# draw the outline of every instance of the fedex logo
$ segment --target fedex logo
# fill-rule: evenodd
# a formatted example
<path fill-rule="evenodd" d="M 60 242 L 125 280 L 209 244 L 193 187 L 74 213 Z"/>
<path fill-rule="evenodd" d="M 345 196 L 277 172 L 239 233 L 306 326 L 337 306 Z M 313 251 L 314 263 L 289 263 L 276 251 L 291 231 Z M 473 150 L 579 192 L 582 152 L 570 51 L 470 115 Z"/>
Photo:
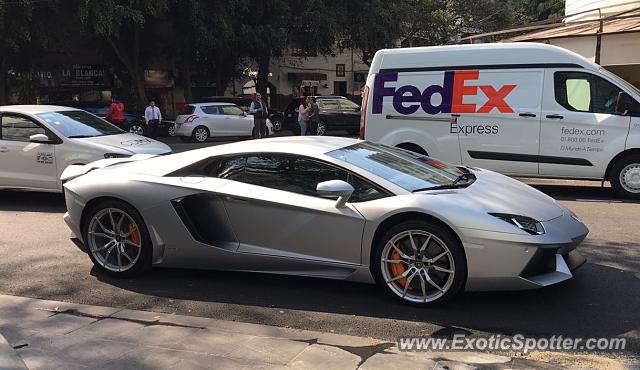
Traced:
<path fill-rule="evenodd" d="M 442 85 L 430 85 L 422 92 L 415 86 L 407 85 L 396 88 L 384 86 L 390 82 L 396 82 L 398 78 L 398 73 L 379 73 L 375 78 L 373 91 L 372 114 L 382 114 L 383 106 L 383 98 L 393 96 L 393 107 L 398 113 L 406 115 L 415 113 L 421 107 L 427 114 L 448 113 L 489 113 L 494 108 L 503 113 L 514 113 L 512 109 L 504 99 L 518 86 L 514 84 L 504 85 L 496 90 L 492 85 L 473 85 L 469 82 L 479 79 L 479 70 L 470 70 L 466 71 L 450 71 L 444 72 L 444 79 Z M 483 105 L 478 107 L 475 103 L 463 103 L 465 96 L 474 96 L 478 94 L 479 88 L 488 99 Z M 441 102 L 436 105 L 431 104 L 433 94 L 440 94 Z"/>

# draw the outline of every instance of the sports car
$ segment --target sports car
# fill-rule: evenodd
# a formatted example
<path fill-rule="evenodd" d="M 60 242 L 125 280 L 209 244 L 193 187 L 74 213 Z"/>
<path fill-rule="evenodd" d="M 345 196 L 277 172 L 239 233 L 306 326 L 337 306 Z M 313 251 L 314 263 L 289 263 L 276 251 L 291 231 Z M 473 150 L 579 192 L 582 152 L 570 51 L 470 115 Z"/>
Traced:
<path fill-rule="evenodd" d="M 280 137 L 215 146 L 167 156 L 138 155 L 128 158 L 114 158 L 68 168 L 62 175 L 68 212 L 63 217 L 72 232 L 72 239 L 100 270 L 117 277 L 139 274 L 153 266 L 246 271 L 316 277 L 375 283 L 391 296 L 414 305 L 432 305 L 444 302 L 465 291 L 534 289 L 572 279 L 572 271 L 586 261 L 575 249 L 588 233 L 588 229 L 570 210 L 546 195 L 514 179 L 479 168 L 456 167 L 416 153 L 359 140 L 331 137 Z"/>

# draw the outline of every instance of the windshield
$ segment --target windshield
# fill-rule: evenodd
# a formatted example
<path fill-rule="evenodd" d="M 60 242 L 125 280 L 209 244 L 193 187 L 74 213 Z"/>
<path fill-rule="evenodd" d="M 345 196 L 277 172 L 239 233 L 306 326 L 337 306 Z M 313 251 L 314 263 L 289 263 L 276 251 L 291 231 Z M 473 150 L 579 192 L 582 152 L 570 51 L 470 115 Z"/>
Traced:
<path fill-rule="evenodd" d="M 631 92 L 637 94 L 635 95 L 640 96 L 640 90 L 636 87 L 627 81 L 623 79 L 617 75 L 603 68 L 600 68 L 600 72 L 619 83 L 627 87 Z"/>
<path fill-rule="evenodd" d="M 329 156 L 351 164 L 387 180 L 409 191 L 415 191 L 421 189 L 453 184 L 463 172 L 457 168 L 450 165 L 416 153 L 405 150 L 367 142 L 362 142 L 326 153 Z"/>
<path fill-rule="evenodd" d="M 120 134 L 125 132 L 108 122 L 85 111 L 77 110 L 70 110 L 68 111 L 50 112 L 38 114 L 39 117 L 45 121 L 55 130 L 66 137 L 71 138 L 93 137 L 98 136 Z"/>

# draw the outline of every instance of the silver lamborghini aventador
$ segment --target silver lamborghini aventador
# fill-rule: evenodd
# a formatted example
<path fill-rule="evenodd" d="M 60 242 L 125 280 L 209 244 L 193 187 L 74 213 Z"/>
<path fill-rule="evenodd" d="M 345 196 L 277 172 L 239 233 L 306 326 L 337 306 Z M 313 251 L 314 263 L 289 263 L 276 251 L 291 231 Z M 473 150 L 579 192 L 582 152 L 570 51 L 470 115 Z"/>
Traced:
<path fill-rule="evenodd" d="M 574 248 L 585 238 L 589 230 L 570 210 L 542 193 L 518 181 L 487 170 L 453 166 L 412 152 L 352 139 L 328 137 L 285 137 L 233 143 L 165 156 L 138 155 L 128 158 L 106 159 L 82 166 L 70 166 L 63 174 L 67 210 L 64 219 L 72 231 L 72 239 L 103 272 L 116 276 L 131 276 L 153 266 L 252 271 L 377 283 L 387 293 L 409 303 L 426 305 L 444 302 L 462 291 L 532 289 L 562 282 L 572 277 L 572 271 L 585 261 Z"/>

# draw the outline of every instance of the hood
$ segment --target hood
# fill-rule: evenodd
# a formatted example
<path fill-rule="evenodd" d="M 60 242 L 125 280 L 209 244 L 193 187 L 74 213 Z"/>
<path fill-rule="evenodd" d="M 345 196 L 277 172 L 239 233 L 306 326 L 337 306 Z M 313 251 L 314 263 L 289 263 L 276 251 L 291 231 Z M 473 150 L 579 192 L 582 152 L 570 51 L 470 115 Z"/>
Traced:
<path fill-rule="evenodd" d="M 476 181 L 467 188 L 443 191 L 443 195 L 455 197 L 455 202 L 464 204 L 468 207 L 473 208 L 482 213 L 501 213 L 519 215 L 531 217 L 539 221 L 547 221 L 562 216 L 564 212 L 554 199 L 532 187 L 510 177 L 491 171 L 473 169 L 473 173 L 476 177 Z M 426 192 L 422 194 L 434 194 L 434 192 Z"/>
<path fill-rule="evenodd" d="M 101 147 L 106 152 L 115 152 L 120 153 L 124 151 L 133 154 L 165 154 L 171 152 L 171 148 L 167 145 L 161 142 L 135 134 L 127 133 L 122 133 L 124 134 L 99 136 L 90 138 L 74 139 L 75 140 L 79 140 L 85 143 L 89 143 L 93 146 Z"/>

